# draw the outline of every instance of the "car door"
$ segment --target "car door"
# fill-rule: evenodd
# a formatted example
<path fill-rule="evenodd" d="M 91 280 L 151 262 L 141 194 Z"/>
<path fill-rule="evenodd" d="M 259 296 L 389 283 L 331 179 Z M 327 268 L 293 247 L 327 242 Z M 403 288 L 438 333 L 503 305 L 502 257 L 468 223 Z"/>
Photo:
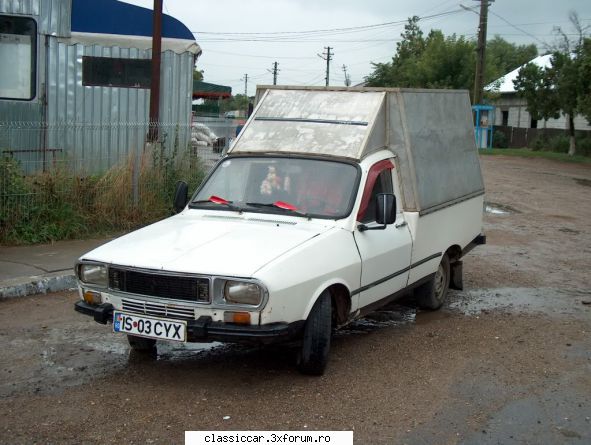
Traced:
<path fill-rule="evenodd" d="M 398 199 L 396 223 L 388 225 L 384 230 L 370 230 L 362 231 L 355 229 L 354 236 L 361 258 L 362 267 L 360 287 L 354 292 L 358 299 L 358 308 L 362 309 L 372 304 L 379 305 L 378 301 L 406 287 L 409 275 L 412 246 L 412 240 L 408 226 L 404 220 L 400 201 Z M 375 220 L 375 198 L 378 193 L 394 193 L 394 164 L 390 159 L 374 164 L 369 171 L 357 221 L 368 226 L 376 225 Z"/>

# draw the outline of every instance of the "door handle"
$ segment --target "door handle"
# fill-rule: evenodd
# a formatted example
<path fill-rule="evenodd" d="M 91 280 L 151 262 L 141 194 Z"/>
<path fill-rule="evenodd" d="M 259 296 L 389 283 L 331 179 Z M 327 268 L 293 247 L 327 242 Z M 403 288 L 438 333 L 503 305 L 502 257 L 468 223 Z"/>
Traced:
<path fill-rule="evenodd" d="M 407 222 L 405 221 L 401 221 L 403 222 L 397 223 L 395 224 L 395 228 L 399 228 L 403 227 L 407 225 Z"/>

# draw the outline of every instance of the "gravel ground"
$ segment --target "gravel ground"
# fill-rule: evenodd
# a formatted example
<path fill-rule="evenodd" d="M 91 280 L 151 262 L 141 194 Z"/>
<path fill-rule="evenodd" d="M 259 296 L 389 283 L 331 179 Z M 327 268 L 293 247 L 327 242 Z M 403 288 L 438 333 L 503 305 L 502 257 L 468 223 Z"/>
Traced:
<path fill-rule="evenodd" d="M 591 266 L 591 167 L 495 156 L 482 158 L 489 208 L 484 221 L 489 244 L 476 249 L 464 259 L 465 291 L 451 293 L 448 304 L 439 312 L 420 312 L 409 302 L 391 307 L 346 328 L 335 336 L 328 370 L 323 377 L 304 377 L 294 370 L 292 350 L 280 347 L 258 348 L 230 345 L 162 345 L 153 358 L 130 353 L 125 339 L 73 311 L 74 292 L 0 301 L 0 444 L 63 443 L 183 443 L 185 430 L 353 430 L 356 444 L 591 444 L 591 317 L 589 273 Z"/>

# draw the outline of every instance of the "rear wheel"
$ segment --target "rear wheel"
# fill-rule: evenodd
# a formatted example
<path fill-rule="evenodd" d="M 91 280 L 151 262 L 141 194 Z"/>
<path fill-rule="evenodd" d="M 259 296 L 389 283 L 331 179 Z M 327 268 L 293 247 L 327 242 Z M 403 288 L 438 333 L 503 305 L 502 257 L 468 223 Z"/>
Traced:
<path fill-rule="evenodd" d="M 145 352 L 149 352 L 154 349 L 156 344 L 156 340 L 137 336 L 131 335 L 127 335 L 128 340 L 129 344 L 134 351 Z"/>
<path fill-rule="evenodd" d="M 448 255 L 444 254 L 436 272 L 434 277 L 428 282 L 418 287 L 414 291 L 414 295 L 419 306 L 424 309 L 435 310 L 439 309 L 445 301 L 449 287 L 450 279 L 450 265 Z"/>
<path fill-rule="evenodd" d="M 329 293 L 326 290 L 319 298 L 314 305 L 309 315 L 304 328 L 304 334 L 298 355 L 297 366 L 300 372 L 311 375 L 322 375 L 327 365 L 330 347 L 332 325 L 331 324 L 332 315 L 331 298 Z"/>

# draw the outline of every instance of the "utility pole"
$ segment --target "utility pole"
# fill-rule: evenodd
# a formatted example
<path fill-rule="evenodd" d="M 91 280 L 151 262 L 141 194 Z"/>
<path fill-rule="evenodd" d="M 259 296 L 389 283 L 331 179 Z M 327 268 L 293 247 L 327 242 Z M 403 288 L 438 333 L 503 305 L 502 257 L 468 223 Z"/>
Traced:
<path fill-rule="evenodd" d="M 272 70 L 268 70 L 269 72 L 273 74 L 273 85 L 277 85 L 277 77 L 278 71 L 281 71 L 278 68 L 278 62 L 275 62 L 274 61 Z"/>
<path fill-rule="evenodd" d="M 334 54 L 335 53 L 331 53 L 332 47 L 325 47 L 326 52 L 325 52 L 321 55 L 322 54 L 318 54 L 319 57 L 325 60 L 326 60 L 326 76 L 325 78 L 326 82 L 326 86 L 329 86 L 330 63 Z"/>
<path fill-rule="evenodd" d="M 248 99 L 248 74 L 245 74 L 243 79 L 245 83 L 245 90 L 244 94 Z"/>
<path fill-rule="evenodd" d="M 244 94 L 246 99 L 247 107 L 245 111 L 246 116 L 250 115 L 249 114 L 249 110 L 250 102 L 248 96 L 248 74 L 245 74 L 243 79 L 245 83 L 245 87 Z"/>
<path fill-rule="evenodd" d="M 157 142 L 159 134 L 159 116 L 160 94 L 160 78 L 161 56 L 162 24 L 162 16 L 163 0 L 154 0 L 153 23 L 152 50 L 151 82 L 150 95 L 148 142 Z"/>
<path fill-rule="evenodd" d="M 344 73 L 345 77 L 345 82 L 344 80 L 345 86 L 349 87 L 351 85 L 351 81 L 349 76 L 347 72 L 347 68 L 346 65 L 343 64 L 342 69 Z"/>
<path fill-rule="evenodd" d="M 477 51 L 477 60 L 475 76 L 473 104 L 480 104 L 482 101 L 484 79 L 485 63 L 485 56 L 487 32 L 487 21 L 489 1 L 491 4 L 495 0 L 474 0 L 476 1 L 480 1 L 480 12 Z"/>

